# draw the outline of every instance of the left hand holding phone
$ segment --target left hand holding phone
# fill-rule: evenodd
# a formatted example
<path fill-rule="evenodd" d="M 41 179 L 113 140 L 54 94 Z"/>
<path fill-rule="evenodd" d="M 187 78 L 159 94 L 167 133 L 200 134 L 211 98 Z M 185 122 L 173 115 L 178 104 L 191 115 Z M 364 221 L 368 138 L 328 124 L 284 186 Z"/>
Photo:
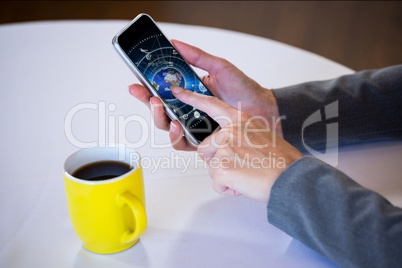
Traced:
<path fill-rule="evenodd" d="M 271 90 L 262 87 L 252 79 L 248 77 L 231 63 L 223 59 L 207 53 L 198 48 L 176 40 L 171 41 L 175 48 L 185 59 L 190 64 L 204 70 L 209 73 L 201 79 L 211 91 L 213 94 L 234 107 L 239 107 L 240 102 L 241 109 L 251 115 L 261 116 L 270 121 L 276 121 L 279 117 L 278 109 L 275 98 Z M 180 125 L 177 121 L 171 121 L 164 111 L 162 103 L 157 97 L 153 97 L 145 87 L 141 84 L 134 84 L 129 87 L 129 93 L 149 107 L 155 124 L 160 129 L 168 131 L 173 147 L 178 150 L 189 151 L 193 151 L 197 149 L 190 144 L 183 135 L 183 131 Z M 281 124 L 279 120 L 275 127 L 276 134 L 282 136 Z"/>

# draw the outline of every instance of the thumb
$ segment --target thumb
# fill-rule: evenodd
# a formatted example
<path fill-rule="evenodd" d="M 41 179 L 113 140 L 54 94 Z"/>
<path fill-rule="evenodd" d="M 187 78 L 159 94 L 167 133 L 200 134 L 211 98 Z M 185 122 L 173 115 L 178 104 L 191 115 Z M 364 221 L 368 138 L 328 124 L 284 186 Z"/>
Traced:
<path fill-rule="evenodd" d="M 231 118 L 235 118 L 237 110 L 228 104 L 224 102 L 216 97 L 197 93 L 189 90 L 184 89 L 180 87 L 172 87 L 171 90 L 173 94 L 177 99 L 198 109 L 206 113 L 213 119 L 222 127 L 226 126 L 233 121 Z"/>

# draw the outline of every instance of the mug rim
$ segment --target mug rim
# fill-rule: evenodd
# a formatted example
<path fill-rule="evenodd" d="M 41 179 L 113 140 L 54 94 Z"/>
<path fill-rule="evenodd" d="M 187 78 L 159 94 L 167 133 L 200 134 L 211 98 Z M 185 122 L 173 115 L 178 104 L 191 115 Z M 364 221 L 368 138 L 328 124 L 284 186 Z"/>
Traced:
<path fill-rule="evenodd" d="M 141 168 L 140 164 L 141 160 L 141 156 L 135 149 L 125 145 L 121 144 L 108 144 L 104 145 L 98 145 L 94 147 L 84 148 L 79 149 L 68 156 L 64 163 L 63 172 L 66 178 L 81 184 L 97 185 L 100 184 L 107 184 L 115 182 L 121 180 Z M 104 180 L 93 181 L 81 179 L 73 176 L 72 173 L 81 167 L 87 164 L 94 163 L 100 161 L 106 161 L 108 160 L 115 161 L 128 164 L 132 167 L 129 171 L 116 177 Z M 121 153 L 120 149 L 124 149 L 125 156 L 124 160 L 118 158 L 114 159 L 107 159 L 101 158 L 98 160 L 88 160 L 88 155 L 96 151 L 103 151 L 107 150 L 111 151 L 115 150 L 114 153 Z M 132 161 L 126 159 L 128 155 L 135 155 L 135 166 Z M 80 155 L 84 163 L 79 164 L 73 163 L 75 158 L 80 158 Z M 76 164 L 74 169 L 70 166 L 74 166 L 74 164 Z M 70 170 L 73 169 L 73 171 Z"/>

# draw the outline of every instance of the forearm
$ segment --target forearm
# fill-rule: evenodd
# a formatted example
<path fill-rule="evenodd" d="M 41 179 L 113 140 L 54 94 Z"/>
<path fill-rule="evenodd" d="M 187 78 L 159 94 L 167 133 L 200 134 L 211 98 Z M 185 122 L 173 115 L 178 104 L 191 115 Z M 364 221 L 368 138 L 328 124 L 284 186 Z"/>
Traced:
<path fill-rule="evenodd" d="M 272 188 L 268 205 L 268 218 L 269 222 L 323 255 L 327 257 L 342 267 L 402 267 L 402 209 L 393 206 L 385 199 L 379 195 L 357 184 L 343 173 L 313 157 L 304 157 L 291 165 L 277 180 Z"/>
<path fill-rule="evenodd" d="M 330 139 L 334 139 L 341 144 L 347 144 L 372 140 L 396 138 L 402 137 L 402 65 L 376 70 L 359 72 L 351 75 L 347 75 L 328 81 L 311 82 L 273 90 L 278 106 L 279 112 L 283 119 L 281 121 L 284 138 L 298 149 L 305 152 L 307 145 L 315 149 L 326 149 L 326 142 L 332 143 Z M 339 129 L 338 135 L 327 135 L 327 126 L 331 123 L 336 123 Z M 318 111 L 321 111 L 319 120 L 310 123 L 306 122 L 308 117 Z M 332 103 L 332 110 L 330 115 L 325 109 L 331 108 Z"/>

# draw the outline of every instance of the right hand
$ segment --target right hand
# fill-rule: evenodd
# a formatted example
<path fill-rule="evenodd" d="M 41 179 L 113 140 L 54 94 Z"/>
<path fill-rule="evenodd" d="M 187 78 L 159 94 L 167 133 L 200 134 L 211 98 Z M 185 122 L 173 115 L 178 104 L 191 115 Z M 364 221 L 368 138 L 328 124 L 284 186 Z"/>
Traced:
<path fill-rule="evenodd" d="M 216 97 L 204 95 L 177 87 L 173 87 L 172 92 L 176 98 L 197 108 L 204 111 L 220 125 L 221 129 L 208 137 L 198 146 L 197 151 L 199 155 L 209 166 L 209 174 L 213 181 L 213 188 L 219 193 L 232 196 L 243 195 L 267 203 L 269 199 L 271 188 L 278 177 L 283 173 L 286 168 L 303 156 L 299 151 L 272 131 L 269 126 L 263 124 L 253 116 L 232 107 Z"/>
<path fill-rule="evenodd" d="M 214 95 L 235 108 L 243 111 L 253 116 L 259 116 L 265 118 L 271 125 L 275 125 L 274 130 L 278 136 L 283 136 L 282 132 L 278 109 L 275 98 L 271 90 L 262 87 L 256 82 L 247 76 L 235 66 L 226 60 L 209 54 L 195 47 L 173 39 L 172 43 L 177 50 L 185 59 L 190 64 L 208 72 L 208 74 L 202 78 L 203 82 Z M 164 112 L 163 105 L 159 98 L 153 97 L 145 87 L 139 84 L 134 84 L 129 87 L 130 94 L 137 98 L 149 107 L 156 126 L 161 129 L 169 132 L 170 137 L 173 147 L 178 150 L 195 150 L 196 148 L 189 144 L 183 135 L 183 131 L 180 125 L 177 121 L 171 121 Z"/>

